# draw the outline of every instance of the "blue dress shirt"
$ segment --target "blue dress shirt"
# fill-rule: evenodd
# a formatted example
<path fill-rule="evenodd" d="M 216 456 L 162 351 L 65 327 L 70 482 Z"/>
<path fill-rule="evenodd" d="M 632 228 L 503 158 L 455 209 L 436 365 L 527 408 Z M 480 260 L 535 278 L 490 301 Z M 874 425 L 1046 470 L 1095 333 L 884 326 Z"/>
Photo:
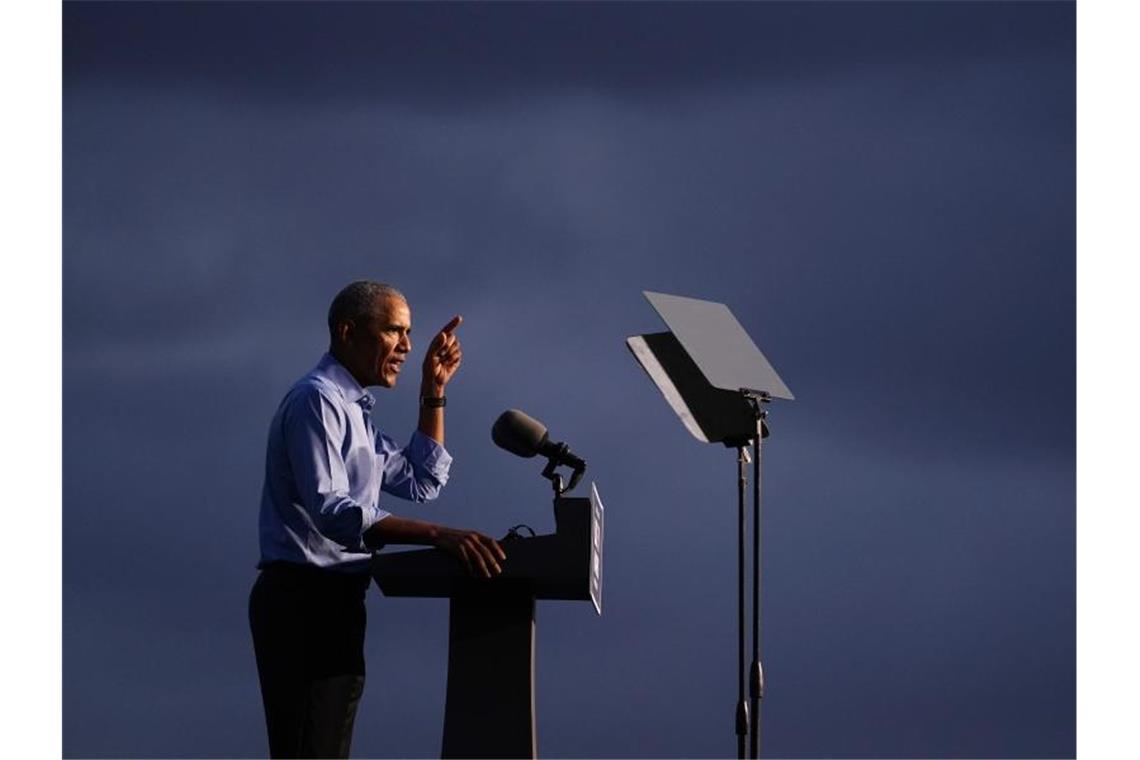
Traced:
<path fill-rule="evenodd" d="M 259 519 L 261 563 L 283 561 L 351 572 L 367 572 L 371 550 L 363 545 L 363 532 L 390 514 L 378 507 L 380 490 L 418 503 L 435 498 L 446 482 L 452 458 L 442 446 L 417 430 L 405 448 L 373 428 L 370 412 L 375 400 L 334 357 L 326 353 L 315 368 L 290 388 L 271 422 L 268 440 L 265 477 Z"/>

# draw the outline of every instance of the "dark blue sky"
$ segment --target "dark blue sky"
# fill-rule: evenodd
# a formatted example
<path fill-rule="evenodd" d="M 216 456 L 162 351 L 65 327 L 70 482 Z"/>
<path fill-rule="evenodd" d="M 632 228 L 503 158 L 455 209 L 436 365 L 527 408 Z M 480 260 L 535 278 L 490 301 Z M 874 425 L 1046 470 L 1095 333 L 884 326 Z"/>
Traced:
<path fill-rule="evenodd" d="M 664 329 L 640 293 L 645 288 L 728 303 L 798 397 L 773 406 L 764 482 L 765 753 L 785 757 L 1061 757 L 1075 754 L 1074 396 L 1075 392 L 1075 5 L 1067 3 L 542 4 L 64 3 L 64 410 L 63 749 L 67 756 L 251 756 L 267 751 L 244 608 L 257 557 L 256 518 L 267 424 L 282 393 L 325 349 L 324 310 L 339 286 L 362 277 L 393 281 L 409 294 L 419 345 L 454 313 L 463 313 L 464 366 L 449 392 L 447 443 L 457 460 L 445 496 L 423 509 L 388 501 L 394 511 L 500 534 L 519 521 L 554 530 L 540 468 L 494 448 L 487 431 L 502 409 L 525 408 L 586 457 L 608 510 L 604 616 L 584 603 L 539 604 L 537 699 L 540 755 L 555 757 L 732 757 L 735 692 L 735 460 L 728 450 L 693 441 L 624 348 L 625 336 Z M 368 685 L 356 727 L 356 755 L 425 757 L 438 754 L 446 671 L 446 602 L 381 598 L 369 599 Z M 411 433 L 417 388 L 407 383 L 380 396 L 375 419 L 391 434 Z"/>

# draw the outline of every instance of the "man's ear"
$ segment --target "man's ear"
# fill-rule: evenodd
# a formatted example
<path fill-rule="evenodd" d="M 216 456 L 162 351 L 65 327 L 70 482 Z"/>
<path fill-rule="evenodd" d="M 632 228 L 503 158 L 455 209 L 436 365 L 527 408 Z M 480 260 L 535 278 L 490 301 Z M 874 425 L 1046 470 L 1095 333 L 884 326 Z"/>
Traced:
<path fill-rule="evenodd" d="M 351 320 L 343 320 L 336 325 L 336 336 L 339 343 L 343 344 L 347 344 L 350 337 L 355 333 L 355 323 Z"/>

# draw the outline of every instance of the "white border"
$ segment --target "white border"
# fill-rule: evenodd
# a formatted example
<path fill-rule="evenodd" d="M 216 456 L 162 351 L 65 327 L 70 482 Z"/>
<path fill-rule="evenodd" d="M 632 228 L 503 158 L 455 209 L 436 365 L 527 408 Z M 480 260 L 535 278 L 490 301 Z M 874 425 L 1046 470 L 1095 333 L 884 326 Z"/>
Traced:
<path fill-rule="evenodd" d="M 60 757 L 62 753 L 61 502 L 62 497 L 61 232 L 61 7 L 59 3 L 6 3 L 0 11 L 0 26 L 4 31 L 0 54 L 5 110 L 2 145 L 3 263 L 0 270 L 0 317 L 4 326 L 4 428 L 0 472 L 6 514 L 2 572 L 5 619 L 2 645 L 4 682 L 0 706 L 7 757 Z"/>
<path fill-rule="evenodd" d="M 1137 506 L 1140 502 L 1129 476 L 1138 468 L 1136 439 L 1138 434 L 1138 332 L 1136 260 L 1140 253 L 1136 232 L 1138 163 L 1136 145 L 1140 132 L 1135 91 L 1137 11 L 1134 4 L 1080 1 L 1078 9 L 1078 387 L 1078 522 L 1077 533 L 1078 666 L 1077 751 L 1081 758 L 1122 757 L 1135 751 L 1137 651 L 1139 636 L 1136 578 Z"/>

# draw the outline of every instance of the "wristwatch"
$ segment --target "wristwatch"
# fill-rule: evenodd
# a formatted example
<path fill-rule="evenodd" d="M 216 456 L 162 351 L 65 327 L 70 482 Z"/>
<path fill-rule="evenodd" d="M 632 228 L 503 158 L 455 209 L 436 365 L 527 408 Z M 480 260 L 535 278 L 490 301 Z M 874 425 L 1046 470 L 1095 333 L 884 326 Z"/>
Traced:
<path fill-rule="evenodd" d="M 420 404 L 422 408 L 441 408 L 446 406 L 446 396 L 433 397 L 427 396 L 420 396 Z"/>

